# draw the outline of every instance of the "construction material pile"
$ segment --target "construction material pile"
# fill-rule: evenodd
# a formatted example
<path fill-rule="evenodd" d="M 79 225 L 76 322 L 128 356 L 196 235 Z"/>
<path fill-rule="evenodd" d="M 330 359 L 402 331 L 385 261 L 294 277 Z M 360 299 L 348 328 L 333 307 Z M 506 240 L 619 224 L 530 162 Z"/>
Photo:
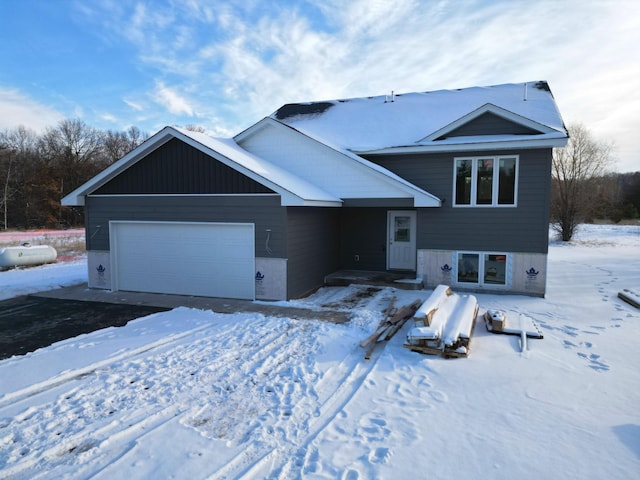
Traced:
<path fill-rule="evenodd" d="M 477 299 L 472 295 L 458 295 L 453 293 L 448 285 L 438 285 L 430 297 L 419 308 L 413 317 L 414 325 L 407 335 L 407 342 L 403 346 L 408 349 L 419 353 L 442 355 L 446 357 L 467 357 L 469 352 L 469 345 L 478 312 L 478 306 Z"/>
<path fill-rule="evenodd" d="M 370 359 L 377 344 L 378 343 L 385 342 L 389 340 L 400 330 L 407 320 L 413 316 L 418 308 L 422 304 L 422 300 L 417 300 L 409 305 L 404 306 L 399 309 L 395 308 L 395 296 L 385 311 L 385 316 L 376 329 L 374 333 L 360 343 L 361 348 L 368 347 L 365 355 L 365 359 Z"/>

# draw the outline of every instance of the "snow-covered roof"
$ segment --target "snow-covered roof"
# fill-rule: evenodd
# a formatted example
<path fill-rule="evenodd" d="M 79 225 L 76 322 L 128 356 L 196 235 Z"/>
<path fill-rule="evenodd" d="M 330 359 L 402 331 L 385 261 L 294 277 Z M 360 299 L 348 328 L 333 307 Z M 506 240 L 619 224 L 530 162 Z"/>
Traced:
<path fill-rule="evenodd" d="M 435 151 L 440 150 L 467 149 L 525 141 L 530 146 L 561 146 L 566 143 L 567 132 L 547 82 L 543 81 L 481 87 L 357 98 L 285 105 L 273 113 L 271 117 L 316 139 L 358 153 L 382 153 L 386 151 Z M 478 138 L 459 136 L 446 137 L 446 134 L 486 113 L 490 113 L 531 130 L 532 134 L 524 135 L 483 135 Z"/>
<path fill-rule="evenodd" d="M 167 126 L 147 140 L 131 152 L 63 198 L 62 205 L 85 205 L 84 197 L 97 189 L 172 138 L 177 138 L 200 150 L 273 190 L 281 196 L 282 205 L 340 206 L 342 201 L 313 184 L 292 174 L 281 168 L 265 160 L 251 154 L 237 145 L 232 139 L 216 139 L 202 133 L 187 130 L 177 127 L 171 127 Z"/>
<path fill-rule="evenodd" d="M 324 190 L 344 200 L 353 199 L 379 199 L 398 198 L 411 199 L 414 207 L 437 207 L 441 205 L 440 199 L 387 169 L 349 151 L 301 132 L 271 118 L 267 117 L 238 135 L 234 139 L 241 147 L 282 167 L 293 174 L 317 185 Z"/>

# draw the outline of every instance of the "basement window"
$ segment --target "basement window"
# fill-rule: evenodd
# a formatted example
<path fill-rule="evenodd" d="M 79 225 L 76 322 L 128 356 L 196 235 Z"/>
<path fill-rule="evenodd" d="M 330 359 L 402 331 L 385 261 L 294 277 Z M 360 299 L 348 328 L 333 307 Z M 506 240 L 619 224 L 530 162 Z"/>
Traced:
<path fill-rule="evenodd" d="M 482 286 L 506 286 L 507 282 L 508 262 L 509 258 L 508 254 L 504 253 L 472 252 L 456 252 L 456 264 L 457 266 L 456 279 L 459 284 L 472 284 Z"/>
<path fill-rule="evenodd" d="M 518 155 L 511 156 L 454 158 L 454 206 L 482 207 L 511 206 L 516 206 L 518 177 Z"/>

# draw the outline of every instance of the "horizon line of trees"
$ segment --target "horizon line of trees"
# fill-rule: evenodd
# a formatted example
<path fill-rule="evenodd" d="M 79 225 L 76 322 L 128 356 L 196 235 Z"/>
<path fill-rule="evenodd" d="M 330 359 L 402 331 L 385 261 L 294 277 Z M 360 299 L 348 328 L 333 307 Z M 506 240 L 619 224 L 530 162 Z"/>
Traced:
<path fill-rule="evenodd" d="M 568 127 L 570 137 L 565 147 L 554 149 L 552 163 L 551 206 L 550 214 L 553 227 L 563 241 L 571 240 L 579 223 L 589 223 L 595 220 L 608 220 L 618 223 L 624 219 L 638 219 L 640 210 L 640 171 L 629 173 L 611 173 L 610 168 L 613 164 L 613 145 L 608 142 L 596 139 L 584 125 L 578 123 Z"/>
<path fill-rule="evenodd" d="M 141 144 L 149 135 L 133 125 L 125 131 L 99 130 L 91 127 L 80 119 L 63 119 L 54 127 L 48 127 L 41 135 L 23 125 L 0 132 L 0 228 L 7 229 L 51 228 L 81 225 L 84 217 L 82 210 L 75 208 L 62 208 L 60 199 Z"/>
<path fill-rule="evenodd" d="M 60 228 L 84 225 L 84 212 L 82 208 L 62 207 L 60 201 L 66 195 L 144 142 L 150 135 L 133 126 L 124 131 L 100 130 L 91 127 L 80 119 L 63 119 L 54 127 L 48 127 L 41 135 L 23 125 L 0 132 L 0 229 Z M 611 144 L 594 139 L 587 128 L 580 124 L 569 126 L 570 137 L 568 146 L 553 151 L 550 220 L 563 240 L 570 240 L 578 224 L 599 219 L 610 220 L 616 223 L 624 219 L 638 219 L 640 210 L 640 171 L 629 173 L 611 173 L 608 168 L 613 164 Z M 203 128 L 187 124 L 186 129 L 203 132 Z"/>

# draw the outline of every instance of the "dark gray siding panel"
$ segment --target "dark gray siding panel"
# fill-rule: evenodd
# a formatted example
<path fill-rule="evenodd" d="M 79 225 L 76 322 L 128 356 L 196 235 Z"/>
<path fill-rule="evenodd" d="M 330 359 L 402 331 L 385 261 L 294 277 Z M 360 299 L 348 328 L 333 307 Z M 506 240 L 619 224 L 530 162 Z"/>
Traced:
<path fill-rule="evenodd" d="M 342 208 L 341 213 L 341 220 L 340 267 L 344 269 L 354 269 L 380 271 L 386 270 L 387 208 Z M 355 260 L 356 254 L 360 260 Z"/>
<path fill-rule="evenodd" d="M 377 156 L 368 158 L 442 199 L 443 207 L 418 210 L 418 249 L 439 249 L 547 253 L 548 239 L 551 157 L 551 149 L 518 151 L 468 152 L 462 154 L 444 153 L 421 155 L 409 155 L 389 157 Z M 519 154 L 518 207 L 484 208 L 452 207 L 453 183 L 453 158 L 458 156 L 505 155 Z"/>
<path fill-rule="evenodd" d="M 442 136 L 440 139 L 451 137 L 489 135 L 501 135 L 505 134 L 524 135 L 540 134 L 540 132 L 519 124 L 513 122 L 497 115 L 488 112 L 481 115 L 473 120 Z"/>
<path fill-rule="evenodd" d="M 186 143 L 174 138 L 152 152 L 94 192 L 96 194 L 234 194 L 273 193 L 273 191 Z"/>
<path fill-rule="evenodd" d="M 289 298 L 301 296 L 318 287 L 322 286 L 326 275 L 338 270 L 339 230 L 339 208 L 328 208 L 288 207 L 287 212 L 287 286 Z"/>
<path fill-rule="evenodd" d="M 208 222 L 234 222 L 255 224 L 256 242 L 256 256 L 285 257 L 286 244 L 285 237 L 286 229 L 284 208 L 280 207 L 279 196 L 251 197 L 149 197 L 144 196 L 102 197 L 88 196 L 86 202 L 87 250 L 109 251 L 109 220 Z M 272 253 L 267 252 L 266 243 L 267 229 L 270 229 L 269 247 Z"/>

